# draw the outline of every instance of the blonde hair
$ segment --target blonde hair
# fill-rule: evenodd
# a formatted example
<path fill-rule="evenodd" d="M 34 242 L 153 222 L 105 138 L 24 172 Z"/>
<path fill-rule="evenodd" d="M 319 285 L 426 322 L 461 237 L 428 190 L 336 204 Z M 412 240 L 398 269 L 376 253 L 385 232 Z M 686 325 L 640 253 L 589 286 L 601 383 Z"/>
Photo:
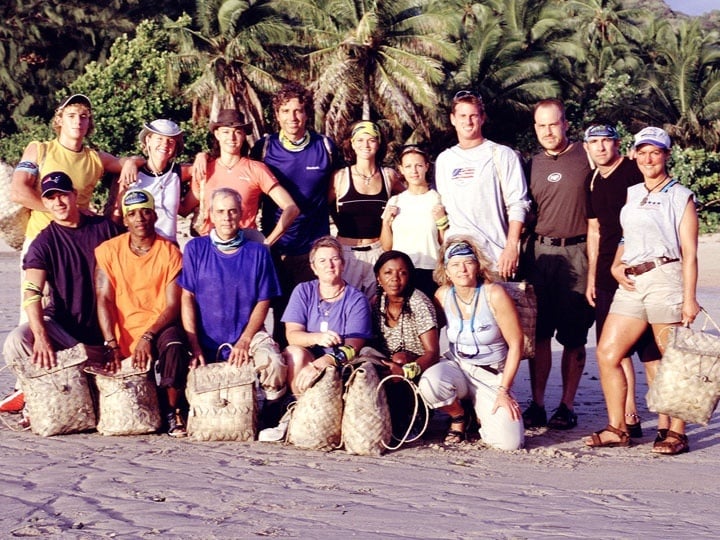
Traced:
<path fill-rule="evenodd" d="M 83 103 L 74 102 L 69 104 L 64 107 L 57 109 L 51 123 L 53 131 L 59 136 L 60 134 L 62 122 L 62 114 L 71 107 L 78 107 L 81 111 L 86 111 L 89 117 L 89 123 L 86 135 L 87 136 L 91 135 L 95 129 L 92 111 L 88 106 Z"/>
<path fill-rule="evenodd" d="M 479 283 L 485 282 L 490 284 L 499 278 L 492 269 L 492 263 L 485 253 L 480 249 L 474 239 L 467 235 L 453 235 L 445 240 L 439 251 L 437 265 L 433 272 L 433 280 L 440 286 L 448 286 L 453 284 L 447 275 L 445 259 L 445 253 L 451 245 L 459 243 L 465 243 L 470 247 L 478 262 L 478 269 L 476 277 Z"/>

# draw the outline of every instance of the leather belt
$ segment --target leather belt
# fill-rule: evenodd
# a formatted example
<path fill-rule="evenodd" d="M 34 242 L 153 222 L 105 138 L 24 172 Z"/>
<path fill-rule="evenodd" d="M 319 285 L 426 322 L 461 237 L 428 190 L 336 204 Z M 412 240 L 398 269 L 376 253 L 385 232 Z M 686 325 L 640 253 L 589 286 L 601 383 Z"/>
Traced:
<path fill-rule="evenodd" d="M 371 245 L 365 245 L 363 246 L 352 246 L 350 249 L 353 251 L 358 251 L 362 252 L 369 251 L 374 247 Z"/>
<path fill-rule="evenodd" d="M 637 276 L 647 272 L 665 264 L 675 262 L 680 260 L 677 258 L 671 258 L 663 256 L 655 259 L 651 261 L 644 262 L 637 265 L 627 267 L 624 271 L 625 275 L 632 275 Z"/>
<path fill-rule="evenodd" d="M 572 237 L 566 238 L 561 238 L 537 235 L 536 236 L 536 241 L 540 242 L 541 244 L 558 247 L 562 247 L 575 245 L 581 243 L 586 242 L 587 236 L 585 235 L 580 235 Z"/>

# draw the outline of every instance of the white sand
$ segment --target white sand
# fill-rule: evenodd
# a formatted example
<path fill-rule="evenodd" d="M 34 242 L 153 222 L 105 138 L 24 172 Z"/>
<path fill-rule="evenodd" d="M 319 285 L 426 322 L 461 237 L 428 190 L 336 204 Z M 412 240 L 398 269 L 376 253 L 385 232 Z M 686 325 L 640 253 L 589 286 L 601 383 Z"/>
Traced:
<path fill-rule="evenodd" d="M 44 438 L 0 426 L 1 477 L 0 506 L 0 538 L 31 536 L 59 538 L 244 538 L 267 537 L 322 538 L 554 538 L 717 537 L 720 497 L 716 482 L 720 453 L 717 415 L 708 427 L 689 426 L 691 452 L 674 458 L 650 454 L 655 422 L 644 403 L 645 385 L 641 366 L 637 364 L 639 386 L 637 394 L 646 437 L 630 449 L 587 449 L 580 439 L 606 424 L 604 404 L 598 383 L 593 340 L 588 345 L 588 363 L 576 402 L 580 426 L 567 432 L 539 430 L 527 433 L 527 449 L 507 454 L 470 443 L 449 451 L 438 446 L 444 425 L 435 420 L 426 441 L 379 458 L 354 457 L 339 451 L 328 453 L 303 451 L 281 445 L 257 443 L 193 443 L 164 436 L 109 438 L 94 434 Z M 700 302 L 720 321 L 720 236 L 702 238 L 700 249 Z M 17 319 L 18 255 L 0 252 L 0 339 L 13 327 Z M 558 350 L 548 390 L 548 405 L 557 404 L 560 393 Z M 521 403 L 529 398 L 528 369 L 523 365 L 514 390 Z M 13 378 L 7 370 L 0 372 L 0 392 L 10 391 Z M 2 418 L 14 426 L 18 417 L 6 414 Z"/>

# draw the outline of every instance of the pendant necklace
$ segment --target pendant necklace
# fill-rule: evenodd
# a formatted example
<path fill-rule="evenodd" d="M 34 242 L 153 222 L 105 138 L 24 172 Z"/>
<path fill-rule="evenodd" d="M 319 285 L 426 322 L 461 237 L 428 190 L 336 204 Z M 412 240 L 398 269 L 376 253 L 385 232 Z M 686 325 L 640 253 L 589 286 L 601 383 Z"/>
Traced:
<path fill-rule="evenodd" d="M 647 193 L 643 198 L 640 203 L 640 206 L 644 206 L 648 201 L 649 197 L 649 195 L 669 178 L 669 177 L 667 174 L 661 181 L 656 184 L 651 188 L 648 188 L 646 184 L 644 182 L 642 186 L 646 189 Z"/>
<path fill-rule="evenodd" d="M 471 306 L 478 292 L 478 288 L 475 288 L 474 291 L 473 295 L 470 299 L 469 301 L 465 301 L 459 294 L 456 289 L 454 293 L 457 299 L 459 299 L 461 303 L 467 306 Z"/>
<path fill-rule="evenodd" d="M 240 161 L 240 157 L 236 160 L 230 165 L 225 164 L 222 158 L 218 157 L 218 162 L 219 160 L 220 164 L 226 168 L 227 172 L 231 172 L 234 167 Z"/>
<path fill-rule="evenodd" d="M 366 187 L 369 186 L 372 179 L 377 172 L 378 172 L 377 169 L 369 174 L 370 175 L 366 175 L 360 172 L 357 168 L 358 167 L 354 167 L 354 172 L 363 179 L 364 184 Z"/>

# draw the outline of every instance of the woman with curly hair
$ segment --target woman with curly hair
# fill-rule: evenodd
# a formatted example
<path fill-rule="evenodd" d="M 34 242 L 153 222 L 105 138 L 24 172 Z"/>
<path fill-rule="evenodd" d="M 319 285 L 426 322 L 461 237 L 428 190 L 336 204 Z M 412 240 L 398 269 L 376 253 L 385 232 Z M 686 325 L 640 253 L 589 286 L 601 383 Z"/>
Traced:
<path fill-rule="evenodd" d="M 457 444 L 465 439 L 466 420 L 460 400 L 467 398 L 472 400 L 475 412 L 481 425 L 480 434 L 485 444 L 503 450 L 515 450 L 522 447 L 524 440 L 524 429 L 518 404 L 511 394 L 511 389 L 521 358 L 523 339 L 519 318 L 513 302 L 502 286 L 494 284 L 489 260 L 468 236 L 453 236 L 446 240 L 442 249 L 443 256 L 435 271 L 435 278 L 440 286 L 435 295 L 437 303 L 442 306 L 447 320 L 449 350 L 436 365 L 429 368 L 419 383 L 420 392 L 430 407 L 444 411 L 451 417 L 450 429 L 445 440 L 445 444 Z"/>

